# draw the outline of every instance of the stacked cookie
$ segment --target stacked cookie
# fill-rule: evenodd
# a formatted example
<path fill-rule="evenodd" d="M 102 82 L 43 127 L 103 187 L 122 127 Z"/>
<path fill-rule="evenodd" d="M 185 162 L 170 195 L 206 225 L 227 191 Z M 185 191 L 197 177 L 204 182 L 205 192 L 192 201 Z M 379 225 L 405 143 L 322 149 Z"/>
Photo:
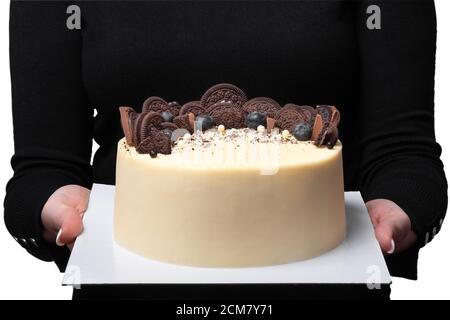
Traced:
<path fill-rule="evenodd" d="M 254 129 L 258 127 L 266 127 L 268 135 L 275 125 L 287 134 L 291 133 L 299 140 L 313 140 L 317 146 L 327 145 L 330 149 L 335 145 L 338 139 L 338 132 L 337 128 L 340 118 L 339 111 L 333 106 L 320 105 L 315 108 L 308 106 L 302 106 L 290 103 L 282 107 L 275 100 L 265 97 L 258 97 L 248 100 L 246 94 L 239 88 L 231 84 L 224 83 L 215 85 L 207 90 L 202 96 L 200 100 L 191 101 L 181 105 L 177 102 L 167 102 L 159 97 L 150 97 L 144 103 L 140 114 L 130 107 L 120 107 L 121 123 L 127 144 L 136 147 L 137 152 L 149 154 L 154 158 L 158 153 L 165 154 L 170 154 L 173 141 L 171 139 L 173 133 L 180 128 L 192 133 L 197 130 L 206 130 L 215 125 L 229 129 L 233 128 L 237 129 L 247 127 Z"/>

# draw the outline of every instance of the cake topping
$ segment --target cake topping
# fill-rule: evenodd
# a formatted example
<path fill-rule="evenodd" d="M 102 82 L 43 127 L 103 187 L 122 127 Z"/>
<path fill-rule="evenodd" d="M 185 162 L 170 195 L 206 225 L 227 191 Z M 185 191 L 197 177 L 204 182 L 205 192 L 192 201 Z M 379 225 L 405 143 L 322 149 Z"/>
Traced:
<path fill-rule="evenodd" d="M 263 126 L 267 124 L 266 121 L 267 117 L 265 112 L 253 111 L 249 113 L 248 113 L 245 120 L 245 125 L 250 128 L 255 129 L 259 126 L 262 125 L 264 125 Z"/>
<path fill-rule="evenodd" d="M 202 105 L 200 101 L 192 101 L 183 105 L 183 106 L 180 110 L 180 115 L 189 114 L 187 113 L 192 113 L 196 116 L 202 115 L 206 113 L 206 112 Z"/>
<path fill-rule="evenodd" d="M 133 116 L 130 117 L 130 114 L 136 115 L 136 114 L 133 108 L 129 107 L 121 107 L 119 108 L 121 120 L 121 125 L 128 145 L 132 146 L 134 145 L 133 140 L 133 133 L 132 126 Z"/>
<path fill-rule="evenodd" d="M 225 133 L 225 126 L 223 125 L 219 125 L 218 128 L 218 132 L 222 134 Z"/>
<path fill-rule="evenodd" d="M 257 128 L 257 132 L 261 134 L 263 134 L 265 131 L 265 127 L 263 125 L 259 125 Z"/>
<path fill-rule="evenodd" d="M 168 108 L 170 112 L 174 115 L 174 117 L 179 115 L 180 110 L 181 106 L 177 101 L 172 101 L 168 103 Z"/>
<path fill-rule="evenodd" d="M 169 111 L 169 106 L 167 102 L 163 99 L 159 97 L 153 96 L 152 96 L 145 101 L 142 108 L 142 112 L 147 112 L 151 111 L 158 112 Z"/>
<path fill-rule="evenodd" d="M 201 116 L 197 116 L 195 120 L 195 128 L 196 132 L 197 130 L 204 131 L 210 129 L 214 126 L 214 121 L 212 117 L 208 115 L 199 115 Z"/>
<path fill-rule="evenodd" d="M 140 153 L 144 153 L 148 154 L 154 158 L 158 153 L 165 154 L 171 154 L 171 141 L 169 137 L 163 132 L 153 127 L 151 127 L 146 138 L 142 140 L 142 141 L 136 149 Z"/>
<path fill-rule="evenodd" d="M 300 141 L 305 141 L 310 140 L 312 133 L 312 129 L 311 125 L 307 122 L 301 122 L 294 126 L 293 134 L 296 139 Z"/>
<path fill-rule="evenodd" d="M 161 113 L 162 117 L 163 117 L 165 122 L 172 122 L 174 117 L 174 115 L 169 111 L 165 111 Z"/>
<path fill-rule="evenodd" d="M 225 126 L 225 128 L 243 128 L 245 120 L 244 115 L 242 109 L 235 105 L 231 103 L 225 102 L 222 102 L 215 104 L 207 110 L 209 114 L 212 117 L 215 123 L 219 123 Z"/>
<path fill-rule="evenodd" d="M 270 98 L 264 97 L 258 97 L 250 100 L 245 103 L 243 107 L 244 111 L 247 113 L 255 112 L 255 111 L 264 113 L 268 116 L 274 118 L 276 114 L 281 107 L 276 101 Z"/>
<path fill-rule="evenodd" d="M 275 128 L 276 120 L 270 117 L 267 117 L 266 120 L 266 126 L 268 134 L 272 133 L 272 130 Z"/>
<path fill-rule="evenodd" d="M 247 100 L 245 93 L 239 88 L 231 84 L 226 83 L 222 83 L 213 86 L 205 92 L 201 99 L 202 106 L 206 109 L 219 102 L 230 102 L 239 107 L 241 107 Z"/>
<path fill-rule="evenodd" d="M 160 127 L 164 129 L 168 129 L 172 131 L 174 131 L 178 129 L 178 126 L 173 123 L 169 122 L 164 122 L 160 124 Z"/>
<path fill-rule="evenodd" d="M 307 122 L 311 120 L 304 110 L 297 106 L 293 104 L 288 104 L 279 110 L 276 116 L 276 124 L 283 130 L 289 130 L 291 133 L 293 130 L 295 125 L 300 122 Z"/>
<path fill-rule="evenodd" d="M 193 126 L 191 125 L 190 118 L 189 114 L 184 114 L 186 115 L 181 115 L 176 117 L 173 119 L 173 123 L 179 128 L 188 130 L 189 132 L 193 132 Z"/>
<path fill-rule="evenodd" d="M 297 141 L 314 141 L 315 145 L 333 147 L 338 141 L 338 126 L 340 119 L 340 113 L 334 106 L 320 105 L 315 108 L 305 105 L 297 105 L 289 102 L 282 109 L 278 102 L 268 97 L 256 97 L 248 101 L 244 92 L 233 84 L 222 83 L 212 87 L 205 92 L 200 101 L 196 100 L 188 102 L 181 106 L 176 100 L 168 103 L 162 98 L 154 96 L 147 99 L 144 103 L 141 113 L 137 113 L 130 107 L 120 107 L 121 123 L 127 144 L 136 147 L 137 152 L 150 154 L 170 152 L 171 143 L 190 145 L 190 141 L 186 141 L 182 139 L 187 131 L 191 135 L 190 139 L 197 144 L 207 144 L 212 142 L 200 140 L 209 136 L 214 138 L 235 139 L 244 133 L 258 143 L 280 140 L 284 143 L 297 143 Z M 218 125 L 215 131 L 213 125 Z M 213 131 L 216 135 L 210 136 Z"/>
<path fill-rule="evenodd" d="M 311 139 L 319 146 L 326 145 L 330 148 L 334 147 L 338 139 L 338 132 L 337 127 L 339 123 L 340 119 L 340 114 L 336 107 L 322 105 L 317 107 L 317 117 L 316 115 Z"/>

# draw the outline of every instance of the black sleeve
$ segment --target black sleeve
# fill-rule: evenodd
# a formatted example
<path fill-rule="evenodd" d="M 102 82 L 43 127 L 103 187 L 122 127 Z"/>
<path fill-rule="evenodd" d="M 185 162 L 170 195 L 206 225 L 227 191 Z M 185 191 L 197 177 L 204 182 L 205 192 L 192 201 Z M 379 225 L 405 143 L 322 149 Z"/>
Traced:
<path fill-rule="evenodd" d="M 435 140 L 434 125 L 434 82 L 436 39 L 436 18 L 433 0 L 417 0 L 415 1 L 358 1 L 356 13 L 356 32 L 360 53 L 361 90 L 360 113 L 362 158 L 360 172 L 360 187 L 365 201 L 380 198 L 392 200 L 400 206 L 410 217 L 413 229 L 419 237 L 417 247 L 421 247 L 431 240 L 440 229 L 447 207 L 447 184 L 440 156 L 442 150 Z M 366 27 L 367 7 L 374 4 L 381 8 L 381 30 L 370 30 Z"/>
<path fill-rule="evenodd" d="M 76 184 L 90 188 L 92 181 L 92 172 L 90 161 L 92 142 L 92 131 L 93 111 L 90 107 L 82 83 L 81 46 L 81 31 L 67 29 L 66 24 L 68 3 L 60 1 L 12 1 L 10 9 L 10 57 L 15 153 L 11 161 L 14 175 L 6 186 L 6 197 L 4 203 L 6 226 L 14 238 L 33 255 L 45 261 L 55 261 L 60 269 L 63 269 L 68 257 L 68 250 L 45 242 L 41 236 L 41 210 L 50 195 L 59 187 L 70 184 Z"/>

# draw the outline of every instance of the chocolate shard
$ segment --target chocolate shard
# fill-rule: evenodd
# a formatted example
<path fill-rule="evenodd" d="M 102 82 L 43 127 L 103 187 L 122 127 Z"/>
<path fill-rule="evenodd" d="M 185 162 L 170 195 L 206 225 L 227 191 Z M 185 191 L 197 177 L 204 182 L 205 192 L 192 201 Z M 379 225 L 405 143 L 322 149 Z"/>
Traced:
<path fill-rule="evenodd" d="M 312 133 L 311 140 L 317 143 L 320 133 L 323 131 L 324 127 L 324 123 L 320 114 L 317 114 L 315 118 L 315 121 L 313 127 Z"/>
<path fill-rule="evenodd" d="M 134 109 L 130 107 L 124 106 L 120 107 L 119 108 L 122 129 L 126 139 L 127 144 L 131 146 L 134 146 L 133 139 L 133 124 L 132 122 L 135 117 L 133 115 L 137 114 L 136 113 Z"/>
<path fill-rule="evenodd" d="M 269 135 L 274 127 L 275 127 L 276 121 L 274 118 L 268 117 L 266 119 L 266 124 L 267 132 Z"/>

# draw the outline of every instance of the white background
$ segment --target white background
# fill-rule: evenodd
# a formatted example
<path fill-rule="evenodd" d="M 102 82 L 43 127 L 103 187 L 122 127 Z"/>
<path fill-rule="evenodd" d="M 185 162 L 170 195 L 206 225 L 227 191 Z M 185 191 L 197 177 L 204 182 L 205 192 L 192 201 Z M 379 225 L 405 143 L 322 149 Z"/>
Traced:
<path fill-rule="evenodd" d="M 34 258 L 18 245 L 7 232 L 2 221 L 0 219 L 0 299 L 71 299 L 71 288 L 61 286 L 62 276 L 54 264 L 42 262 Z M 421 251 L 419 266 L 419 281 L 411 281 L 394 278 L 392 288 L 391 299 L 450 299 L 450 278 L 448 274 L 450 263 L 448 244 L 450 244 L 450 224 L 446 220 L 441 231 L 435 240 Z M 450 130 L 448 125 L 450 97 L 450 92 L 448 88 L 450 81 L 450 18 L 450 0 L 435 0 L 436 4 L 438 20 L 438 32 L 436 78 L 436 131 L 437 139 L 443 148 L 442 158 L 446 167 L 450 165 L 450 140 L 445 138 L 449 136 Z M 9 1 L 1 0 L 0 5 L 0 99 L 1 109 L 3 113 L 0 117 L 0 134 L 2 146 L 2 152 L 0 156 L 0 201 L 4 200 L 4 186 L 12 174 L 9 163 L 13 150 L 13 146 L 9 64 L 8 41 Z"/>

